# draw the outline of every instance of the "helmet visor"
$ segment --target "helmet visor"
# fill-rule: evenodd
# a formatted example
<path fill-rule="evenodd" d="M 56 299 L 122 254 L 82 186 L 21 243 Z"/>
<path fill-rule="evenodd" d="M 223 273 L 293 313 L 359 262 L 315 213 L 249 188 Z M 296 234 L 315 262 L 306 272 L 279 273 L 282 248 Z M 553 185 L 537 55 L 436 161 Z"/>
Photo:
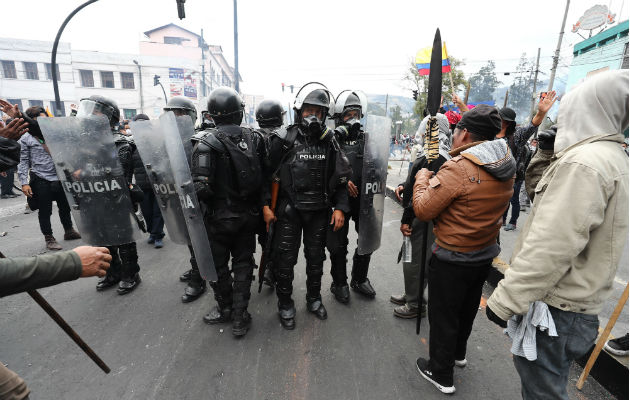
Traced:
<path fill-rule="evenodd" d="M 113 114 L 114 110 L 110 106 L 88 99 L 82 99 L 79 105 L 79 108 L 77 112 L 77 117 L 81 117 L 85 118 L 96 115 L 97 116 L 104 115 L 107 119 L 111 121 Z"/>

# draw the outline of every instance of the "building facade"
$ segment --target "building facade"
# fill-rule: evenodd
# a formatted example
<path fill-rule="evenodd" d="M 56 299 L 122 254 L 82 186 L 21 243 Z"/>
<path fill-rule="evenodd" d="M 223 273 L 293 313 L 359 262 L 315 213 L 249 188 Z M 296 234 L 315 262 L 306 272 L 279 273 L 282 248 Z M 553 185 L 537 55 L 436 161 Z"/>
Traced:
<path fill-rule="evenodd" d="M 573 59 L 569 70 L 569 74 L 567 82 L 567 91 L 592 75 L 603 71 L 621 69 L 628 69 L 628 44 L 629 22 L 626 20 L 591 37 L 575 45 L 573 51 Z"/>
<path fill-rule="evenodd" d="M 0 96 L 23 109 L 39 104 L 59 116 L 69 115 L 72 103 L 78 105 L 80 99 L 97 93 L 114 99 L 118 104 L 124 118 L 129 119 L 139 113 L 144 113 L 153 118 L 159 115 L 168 98 L 179 94 L 188 98 L 198 106 L 212 89 L 219 86 L 234 86 L 234 71 L 224 57 L 220 46 L 207 44 L 200 36 L 174 24 L 170 24 L 145 32 L 146 40 L 139 42 L 139 54 L 104 53 L 95 51 L 72 50 L 69 43 L 59 43 L 57 56 L 59 91 L 62 104 L 60 110 L 55 109 L 50 60 L 53 42 L 0 38 Z"/>

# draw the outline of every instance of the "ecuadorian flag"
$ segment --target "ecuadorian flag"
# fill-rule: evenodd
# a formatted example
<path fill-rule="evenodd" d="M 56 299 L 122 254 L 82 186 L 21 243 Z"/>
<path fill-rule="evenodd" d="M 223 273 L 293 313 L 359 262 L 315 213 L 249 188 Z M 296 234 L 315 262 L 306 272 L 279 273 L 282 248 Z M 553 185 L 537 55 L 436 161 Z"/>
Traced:
<path fill-rule="evenodd" d="M 429 75 L 432 47 L 428 47 L 422 49 L 417 52 L 416 57 L 416 64 L 418 71 L 420 75 Z M 442 73 L 449 72 L 451 71 L 451 66 L 448 57 L 445 42 L 442 48 Z"/>

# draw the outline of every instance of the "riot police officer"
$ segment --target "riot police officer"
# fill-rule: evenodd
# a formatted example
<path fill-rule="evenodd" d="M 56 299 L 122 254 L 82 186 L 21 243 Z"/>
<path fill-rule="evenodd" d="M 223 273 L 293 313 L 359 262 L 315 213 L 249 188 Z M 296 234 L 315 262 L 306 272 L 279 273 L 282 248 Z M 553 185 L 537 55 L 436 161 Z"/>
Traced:
<path fill-rule="evenodd" d="M 206 291 L 206 282 L 200 275 L 197 263 L 192 246 L 189 245 L 188 248 L 191 256 L 190 260 L 191 268 L 179 277 L 181 282 L 187 282 L 187 286 L 184 293 L 181 298 L 183 303 L 192 302 L 201 296 Z M 171 98 L 163 109 L 165 112 L 172 111 L 177 116 L 183 116 L 187 115 L 191 118 L 193 125 L 197 122 L 197 111 L 192 101 L 182 96 L 176 96 Z"/>
<path fill-rule="evenodd" d="M 273 135 L 283 136 L 287 131 L 283 129 L 284 121 L 284 117 L 286 113 L 280 101 L 273 99 L 264 99 L 257 107 L 255 112 L 256 118 L 259 128 L 257 131 L 262 137 L 265 143 L 269 142 L 269 137 Z M 263 251 L 267 242 L 267 233 L 265 227 L 264 219 L 261 218 L 258 234 L 258 241 Z M 272 268 L 267 268 L 264 272 L 263 281 L 267 286 L 274 287 L 275 281 Z"/>
<path fill-rule="evenodd" d="M 78 116 L 84 116 L 90 114 L 103 114 L 108 115 L 119 159 L 130 194 L 131 199 L 136 209 L 142 201 L 143 197 L 141 189 L 131 184 L 134 172 L 133 154 L 136 150 L 132 142 L 116 131 L 115 127 L 119 123 L 120 111 L 115 101 L 106 97 L 98 95 L 93 95 L 86 99 L 82 99 L 78 111 Z M 111 287 L 118 283 L 117 293 L 123 295 L 133 291 L 140 283 L 138 258 L 135 240 L 118 246 L 107 246 L 112 256 L 111 266 L 108 270 L 106 276 L 97 282 L 96 289 L 101 291 Z M 102 227 L 103 230 L 109 227 Z"/>
<path fill-rule="evenodd" d="M 294 102 L 295 124 L 288 127 L 285 135 L 270 135 L 267 174 L 267 181 L 279 181 L 279 191 L 277 207 L 275 214 L 267 204 L 263 211 L 266 224 L 274 222 L 275 227 L 272 258 L 274 267 L 280 322 L 285 329 L 294 329 L 296 312 L 292 298 L 294 267 L 297 261 L 302 231 L 306 262 L 307 310 L 323 321 L 328 316 L 323 304 L 320 292 L 325 256 L 325 244 L 328 225 L 333 225 L 336 231 L 344 225 L 344 212 L 349 212 L 346 187 L 350 169 L 333 133 L 325 125 L 326 116 L 333 103 L 331 94 L 323 84 L 309 83 L 300 89 Z"/>
<path fill-rule="evenodd" d="M 236 336 L 246 335 L 251 323 L 251 316 L 247 311 L 254 266 L 255 236 L 262 206 L 262 174 L 261 163 L 264 158 L 264 146 L 259 136 L 254 134 L 250 129 L 239 126 L 243 117 L 244 104 L 238 93 L 227 87 L 220 87 L 211 92 L 208 102 L 208 112 L 218 126 L 195 135 L 191 172 L 198 198 L 206 207 L 204 219 L 211 244 L 211 248 L 218 277 L 217 282 L 211 284 L 217 304 L 204 318 L 205 323 L 213 324 L 232 321 L 232 333 Z M 228 266 L 232 257 L 232 271 Z"/>
<path fill-rule="evenodd" d="M 355 230 L 359 233 L 359 225 L 360 197 L 365 194 L 360 190 L 362 181 L 363 159 L 365 144 L 365 134 L 360 123 L 365 107 L 362 103 L 358 93 L 353 91 L 343 91 L 337 97 L 333 117 L 336 125 L 335 134 L 352 167 L 352 176 L 348 183 L 350 212 L 349 216 L 354 220 Z M 333 280 L 330 290 L 338 301 L 342 303 L 349 303 L 349 291 L 346 270 L 349 223 L 349 218 L 347 218 L 342 228 L 335 232 L 329 228 L 327 244 L 331 260 L 331 273 Z M 375 298 L 375 292 L 367 276 L 371 254 L 359 255 L 356 249 L 353 258 L 351 286 L 355 291 L 369 298 Z"/>
<path fill-rule="evenodd" d="M 199 126 L 194 129 L 198 132 L 205 130 L 209 128 L 215 128 L 216 126 L 212 118 L 208 113 L 207 105 L 208 103 L 208 98 L 203 98 L 200 103 L 200 111 L 201 117 Z"/>

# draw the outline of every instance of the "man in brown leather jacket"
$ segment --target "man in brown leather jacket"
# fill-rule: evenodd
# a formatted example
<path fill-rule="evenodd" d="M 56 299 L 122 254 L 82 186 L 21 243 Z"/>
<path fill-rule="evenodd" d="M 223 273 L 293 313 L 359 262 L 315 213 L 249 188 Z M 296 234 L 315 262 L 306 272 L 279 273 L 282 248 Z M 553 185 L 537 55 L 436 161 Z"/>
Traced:
<path fill-rule="evenodd" d="M 444 164 L 435 176 L 425 168 L 417 173 L 413 193 L 413 206 L 416 217 L 424 222 L 433 220 L 436 239 L 432 247 L 433 254 L 429 263 L 429 295 L 428 312 L 430 324 L 429 360 L 422 358 L 417 359 L 417 366 L 422 376 L 444 393 L 453 393 L 453 366 L 465 367 L 466 363 L 466 346 L 478 308 L 483 284 L 492 265 L 492 259 L 501 252 L 496 239 L 502 223 L 502 215 L 512 195 L 516 165 L 505 141 L 493 141 L 494 137 L 501 130 L 501 120 L 496 108 L 485 105 L 479 105 L 464 115 L 453 133 L 452 158 Z"/>

